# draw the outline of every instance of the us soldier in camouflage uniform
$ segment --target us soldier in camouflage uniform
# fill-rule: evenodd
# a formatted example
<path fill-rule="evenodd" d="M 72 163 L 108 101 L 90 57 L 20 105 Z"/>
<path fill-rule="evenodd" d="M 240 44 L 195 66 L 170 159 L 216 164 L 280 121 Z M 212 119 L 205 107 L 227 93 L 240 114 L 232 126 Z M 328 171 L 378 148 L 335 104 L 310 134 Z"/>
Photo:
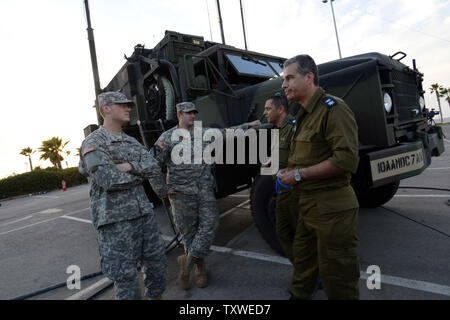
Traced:
<path fill-rule="evenodd" d="M 269 123 L 273 123 L 279 130 L 279 169 L 283 169 L 287 167 L 291 139 L 294 133 L 296 119 L 288 113 L 288 102 L 286 97 L 277 93 L 267 99 L 265 104 L 264 115 Z M 290 189 L 278 185 L 277 189 L 276 204 L 276 230 L 280 243 L 287 258 L 293 263 L 292 250 L 292 246 L 295 233 L 295 228 L 298 214 L 297 209 L 297 205 L 295 201 L 299 197 Z M 277 177 L 275 174 L 274 178 L 276 181 Z M 267 162 L 264 166 L 268 166 Z"/>
<path fill-rule="evenodd" d="M 167 165 L 167 180 L 168 194 L 176 227 L 181 234 L 185 254 L 178 257 L 180 286 L 185 290 L 190 289 L 190 273 L 195 264 L 194 278 L 196 286 L 202 288 L 208 285 L 206 268 L 204 259 L 209 253 L 219 222 L 219 214 L 214 192 L 215 181 L 212 172 L 211 164 L 207 164 L 202 159 L 201 163 L 195 163 L 194 158 L 195 154 L 200 155 L 209 142 L 202 140 L 202 150 L 197 150 L 193 142 L 196 128 L 194 126 L 195 116 L 198 111 L 193 102 L 183 102 L 176 105 L 177 111 L 178 125 L 162 134 L 155 143 L 159 151 L 155 157 L 162 167 Z M 189 163 L 175 164 L 172 158 L 172 148 L 184 142 L 172 141 L 173 134 L 180 131 L 185 132 L 191 139 L 191 145 L 187 146 L 191 149 L 191 158 Z M 241 125 L 239 128 L 246 129 L 250 126 L 261 124 L 258 120 L 251 123 Z M 208 128 L 202 128 L 199 134 L 200 138 Z"/>
<path fill-rule="evenodd" d="M 296 118 L 296 131 L 292 139 L 287 169 L 282 170 L 281 182 L 292 186 L 299 191 L 298 216 L 293 247 L 294 267 L 294 274 L 291 286 L 291 292 L 295 298 L 306 299 L 310 297 L 315 288 L 318 275 L 322 280 L 324 290 L 329 299 L 359 299 L 359 272 L 357 245 L 358 201 L 350 184 L 351 174 L 356 172 L 359 159 L 357 125 L 352 111 L 341 99 L 331 96 L 318 86 L 318 71 L 314 61 L 309 55 L 300 55 L 285 61 L 283 74 L 284 80 L 282 86 L 289 100 L 299 102 L 302 106 Z"/>
<path fill-rule="evenodd" d="M 86 138 L 81 147 L 79 170 L 82 174 L 87 174 L 91 179 L 90 204 L 94 227 L 97 229 L 102 272 L 115 283 L 115 299 L 141 299 L 141 294 L 137 271 L 138 266 L 142 266 L 144 271 L 145 297 L 159 299 L 166 287 L 165 273 L 166 269 L 165 247 L 156 221 L 152 203 L 148 200 L 142 184 L 145 179 L 151 178 L 152 185 L 156 192 L 162 195 L 166 194 L 165 183 L 156 162 L 138 141 L 122 132 L 122 126 L 130 121 L 130 110 L 135 104 L 120 92 L 105 92 L 98 96 L 99 107 L 105 123 Z"/>

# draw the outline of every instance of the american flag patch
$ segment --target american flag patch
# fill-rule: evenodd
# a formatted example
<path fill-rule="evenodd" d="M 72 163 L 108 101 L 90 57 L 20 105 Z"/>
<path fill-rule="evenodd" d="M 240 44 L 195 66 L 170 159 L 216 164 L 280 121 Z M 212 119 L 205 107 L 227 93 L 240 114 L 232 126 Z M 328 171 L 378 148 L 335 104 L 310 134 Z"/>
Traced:
<path fill-rule="evenodd" d="M 94 145 L 90 145 L 85 147 L 84 147 L 82 151 L 83 156 L 90 152 L 95 150 Z"/>
<path fill-rule="evenodd" d="M 165 148 L 165 144 L 161 141 L 157 141 L 156 144 L 160 149 L 164 149 Z"/>

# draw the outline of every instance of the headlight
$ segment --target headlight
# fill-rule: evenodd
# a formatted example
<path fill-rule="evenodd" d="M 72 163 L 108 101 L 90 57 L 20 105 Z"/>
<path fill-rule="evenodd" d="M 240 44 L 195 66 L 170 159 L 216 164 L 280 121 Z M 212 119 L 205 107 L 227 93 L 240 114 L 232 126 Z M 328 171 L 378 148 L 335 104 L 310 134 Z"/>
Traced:
<path fill-rule="evenodd" d="M 421 111 L 423 111 L 423 110 L 425 106 L 425 102 L 423 97 L 420 97 L 419 99 L 419 103 Z"/>
<path fill-rule="evenodd" d="M 389 94 L 385 92 L 383 92 L 384 106 L 386 113 L 390 113 L 390 112 L 392 108 L 392 100 Z"/>

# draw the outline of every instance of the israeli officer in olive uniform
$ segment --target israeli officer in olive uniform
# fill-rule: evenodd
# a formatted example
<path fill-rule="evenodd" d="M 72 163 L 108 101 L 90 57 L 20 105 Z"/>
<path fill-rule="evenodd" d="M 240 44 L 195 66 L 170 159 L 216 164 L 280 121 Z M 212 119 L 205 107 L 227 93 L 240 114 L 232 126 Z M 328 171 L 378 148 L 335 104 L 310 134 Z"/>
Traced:
<path fill-rule="evenodd" d="M 137 269 L 140 265 L 144 273 L 145 297 L 158 300 L 166 288 L 166 265 L 165 246 L 158 227 L 152 204 L 146 196 L 143 185 L 144 180 L 149 178 L 155 192 L 164 196 L 167 192 L 164 180 L 156 161 L 144 147 L 135 139 L 125 134 L 121 127 L 130 121 L 130 111 L 135 104 L 120 92 L 106 92 L 98 95 L 99 110 L 104 120 L 103 125 L 84 140 L 80 149 L 80 158 L 79 171 L 91 178 L 90 202 L 93 224 L 97 231 L 102 272 L 115 283 L 115 299 L 141 299 L 141 293 Z"/>
<path fill-rule="evenodd" d="M 357 125 L 353 113 L 343 100 L 328 94 L 318 86 L 318 70 L 314 61 L 309 55 L 300 55 L 286 61 L 284 65 L 283 82 L 282 87 L 288 99 L 299 103 L 303 106 L 297 115 L 296 130 L 292 140 L 287 169 L 281 171 L 281 182 L 299 191 L 298 218 L 293 247 L 294 273 L 290 289 L 294 298 L 308 299 L 315 290 L 318 276 L 322 279 L 324 290 L 329 299 L 359 299 L 358 283 L 359 279 L 357 223 L 358 225 L 358 201 L 350 184 L 351 174 L 356 172 L 359 159 Z"/>
<path fill-rule="evenodd" d="M 292 251 L 293 238 L 295 234 L 296 218 L 298 214 L 297 209 L 297 205 L 294 199 L 295 195 L 291 187 L 282 185 L 277 180 L 277 176 L 274 176 L 277 194 L 276 199 L 276 232 L 285 255 L 293 262 Z M 296 119 L 288 113 L 288 101 L 286 96 L 277 93 L 267 99 L 265 104 L 264 115 L 267 121 L 275 125 L 279 130 L 279 168 L 284 170 L 288 165 L 288 159 L 291 139 L 294 133 Z M 263 165 L 268 166 L 269 162 Z"/>
<path fill-rule="evenodd" d="M 164 132 L 155 143 L 158 152 L 155 157 L 161 167 L 167 166 L 167 175 L 168 195 L 171 206 L 175 224 L 181 235 L 185 253 L 177 258 L 179 269 L 178 279 L 182 289 L 186 290 L 191 289 L 190 274 L 195 265 L 194 282 L 197 287 L 203 288 L 208 285 L 207 271 L 204 258 L 209 254 L 211 246 L 219 224 L 219 214 L 216 199 L 214 193 L 215 181 L 212 171 L 212 165 L 201 159 L 201 163 L 196 163 L 195 155 L 201 155 L 203 150 L 211 143 L 204 139 L 198 146 L 194 141 L 196 135 L 202 138 L 207 128 L 194 127 L 195 118 L 198 111 L 194 103 L 190 102 L 183 102 L 176 105 L 178 122 L 177 126 Z M 187 146 L 190 150 L 191 161 L 187 163 L 175 163 L 171 152 L 185 142 L 183 138 L 179 142 L 180 133 L 186 133 L 190 138 L 191 144 Z M 239 128 L 245 130 L 252 126 L 260 124 L 259 120 L 231 128 Z M 203 149 L 198 151 L 196 145 Z M 177 135 L 176 139 L 172 138 Z"/>

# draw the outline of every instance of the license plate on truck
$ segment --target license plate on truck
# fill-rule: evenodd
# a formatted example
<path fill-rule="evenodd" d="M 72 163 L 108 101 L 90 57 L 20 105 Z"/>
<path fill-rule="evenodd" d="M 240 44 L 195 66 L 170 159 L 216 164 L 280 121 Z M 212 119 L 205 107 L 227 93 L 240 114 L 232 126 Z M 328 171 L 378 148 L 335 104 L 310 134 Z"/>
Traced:
<path fill-rule="evenodd" d="M 373 184 L 376 185 L 386 179 L 391 180 L 397 176 L 399 180 L 416 174 L 410 174 L 416 172 L 419 174 L 425 165 L 423 149 L 421 146 L 416 149 L 378 158 L 375 159 L 371 157 L 370 164 Z"/>

